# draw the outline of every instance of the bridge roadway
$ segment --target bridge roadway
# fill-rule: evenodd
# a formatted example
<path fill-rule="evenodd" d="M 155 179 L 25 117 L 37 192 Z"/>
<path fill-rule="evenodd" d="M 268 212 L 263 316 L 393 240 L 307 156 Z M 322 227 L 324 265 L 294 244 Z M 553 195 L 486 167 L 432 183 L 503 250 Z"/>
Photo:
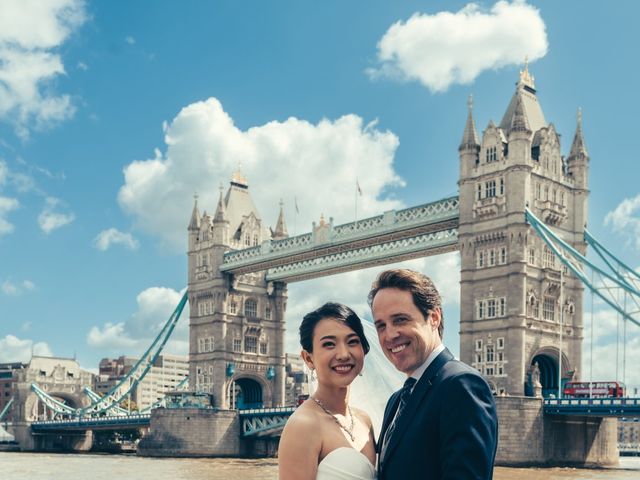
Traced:
<path fill-rule="evenodd" d="M 107 416 L 91 418 L 85 418 L 39 421 L 31 423 L 31 430 L 33 434 L 43 434 L 65 432 L 95 430 L 125 430 L 136 429 L 142 427 L 149 427 L 151 414 L 133 414 L 125 416 Z"/>
<path fill-rule="evenodd" d="M 544 399 L 543 412 L 548 415 L 569 415 L 609 417 L 616 416 L 640 416 L 640 398 L 562 398 L 560 399 Z M 42 434 L 94 430 L 129 430 L 149 426 L 151 414 L 133 414 L 126 416 L 108 416 L 93 418 L 38 421 L 31 424 L 32 434 Z M 286 423 L 289 416 L 295 411 L 295 407 L 289 407 L 239 410 L 242 436 L 267 436 L 279 433 Z"/>
<path fill-rule="evenodd" d="M 133 414 L 124 416 L 105 416 L 101 417 L 38 421 L 31 424 L 31 430 L 34 435 L 57 433 L 78 432 L 90 430 L 114 431 L 133 430 L 150 425 L 150 414 Z M 246 437 L 251 436 L 268 436 L 281 431 L 290 415 L 295 411 L 295 407 L 280 407 L 276 408 L 254 409 L 238 410 L 241 422 L 241 435 Z"/>
<path fill-rule="evenodd" d="M 313 232 L 277 240 L 269 240 L 258 246 L 226 253 L 219 270 L 236 275 L 265 271 L 267 281 L 285 281 L 289 283 L 384 264 L 458 250 L 459 199 L 457 196 L 397 211 L 392 210 L 380 215 L 336 226 L 331 223 L 314 224 Z M 206 269 L 206 265 L 197 268 Z"/>
<path fill-rule="evenodd" d="M 604 417 L 619 416 L 640 416 L 640 398 L 562 398 L 558 399 L 545 399 L 543 409 L 545 414 L 554 415 L 584 415 Z"/>

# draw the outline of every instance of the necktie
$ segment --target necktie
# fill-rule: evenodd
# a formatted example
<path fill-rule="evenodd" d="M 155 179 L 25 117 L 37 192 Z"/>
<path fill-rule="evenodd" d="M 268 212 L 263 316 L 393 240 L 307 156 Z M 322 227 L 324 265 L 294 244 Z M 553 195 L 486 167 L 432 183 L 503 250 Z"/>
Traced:
<path fill-rule="evenodd" d="M 409 377 L 404 384 L 400 394 L 400 400 L 393 420 L 385 432 L 381 453 L 381 458 L 384 459 L 386 449 L 395 429 L 402 412 L 406 405 L 412 392 L 413 387 L 417 381 L 414 377 Z"/>

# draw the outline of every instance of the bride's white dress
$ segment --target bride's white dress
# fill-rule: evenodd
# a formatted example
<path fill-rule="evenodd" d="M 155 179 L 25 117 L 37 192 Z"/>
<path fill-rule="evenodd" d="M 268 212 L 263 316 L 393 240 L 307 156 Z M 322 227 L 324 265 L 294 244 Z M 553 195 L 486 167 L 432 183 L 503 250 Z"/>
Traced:
<path fill-rule="evenodd" d="M 375 480 L 376 476 L 375 468 L 364 454 L 353 448 L 347 447 L 340 447 L 328 453 L 318 466 L 316 480 Z"/>

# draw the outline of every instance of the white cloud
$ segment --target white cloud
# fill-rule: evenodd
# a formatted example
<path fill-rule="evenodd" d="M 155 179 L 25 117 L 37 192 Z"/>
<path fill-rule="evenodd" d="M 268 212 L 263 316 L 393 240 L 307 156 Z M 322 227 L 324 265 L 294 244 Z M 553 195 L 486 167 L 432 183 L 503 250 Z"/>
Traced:
<path fill-rule="evenodd" d="M 110 248 L 111 245 L 122 245 L 131 250 L 136 250 L 139 246 L 138 241 L 130 234 L 121 232 L 115 228 L 110 228 L 99 233 L 94 240 L 94 245 L 98 250 L 105 251 Z"/>
<path fill-rule="evenodd" d="M 52 197 L 47 197 L 42 211 L 38 217 L 38 223 L 42 231 L 46 234 L 48 234 L 57 229 L 69 224 L 75 220 L 75 215 L 72 213 L 61 213 L 54 210 L 62 204 L 59 199 Z"/>
<path fill-rule="evenodd" d="M 10 280 L 5 280 L 0 288 L 5 295 L 14 296 L 20 295 L 26 291 L 30 291 L 35 289 L 35 284 L 29 280 L 25 280 L 17 285 Z"/>
<path fill-rule="evenodd" d="M 83 62 L 78 62 L 77 65 L 78 70 L 87 71 L 89 68 L 87 64 Z"/>
<path fill-rule="evenodd" d="M 56 95 L 49 87 L 52 81 L 66 73 L 60 55 L 54 51 L 86 20 L 83 0 L 56 0 L 45 2 L 37 0 L 3 0 L 0 4 L 0 118 L 7 118 L 14 122 L 18 134 L 24 137 L 28 136 L 30 127 L 40 128 L 72 116 L 74 112 L 74 108 L 68 95 Z"/>
<path fill-rule="evenodd" d="M 445 343 L 457 350 L 457 336 L 452 341 L 452 335 L 457 335 L 458 324 L 457 319 L 446 314 L 459 305 L 460 260 L 457 251 L 447 254 L 411 260 L 390 266 L 375 267 L 288 285 L 289 302 L 287 304 L 286 318 L 287 326 L 285 343 L 287 352 L 298 352 L 300 348 L 298 336 L 298 328 L 304 315 L 329 301 L 335 301 L 348 305 L 363 319 L 371 319 L 370 309 L 367 302 L 367 297 L 372 283 L 378 273 L 389 268 L 409 268 L 424 273 L 432 279 L 442 297 L 445 314 Z"/>
<path fill-rule="evenodd" d="M 87 336 L 87 343 L 93 347 L 111 349 L 130 348 L 136 345 L 137 342 L 127 336 L 124 330 L 124 323 L 122 322 L 116 324 L 106 323 L 103 328 L 95 327 L 97 326 L 92 327 Z"/>
<path fill-rule="evenodd" d="M 5 161 L 1 159 L 0 160 L 0 186 L 2 186 L 5 184 L 8 177 L 8 168 Z"/>
<path fill-rule="evenodd" d="M 499 1 L 488 11 L 483 11 L 478 5 L 471 3 L 455 13 L 443 11 L 432 15 L 417 13 L 405 22 L 400 21 L 391 26 L 378 43 L 378 53 L 379 67 L 370 69 L 368 73 L 372 78 L 387 77 L 410 81 L 416 80 L 434 92 L 446 91 L 452 84 L 469 84 L 483 71 L 522 63 L 526 56 L 532 61 L 546 55 L 548 44 L 544 23 L 537 9 L 523 1 L 514 0 L 513 2 Z"/>
<path fill-rule="evenodd" d="M 636 249 L 640 250 L 640 193 L 635 197 L 623 200 L 615 209 L 607 214 L 605 218 L 605 225 L 610 225 L 614 231 L 624 234 L 628 239 L 629 242 L 633 242 Z"/>
<path fill-rule="evenodd" d="M 7 214 L 13 210 L 17 209 L 20 205 L 18 201 L 14 198 L 0 196 L 0 237 L 13 232 L 15 228 L 6 218 Z"/>
<path fill-rule="evenodd" d="M 402 206 L 399 201 L 382 197 L 385 188 L 403 184 L 393 169 L 393 158 L 399 142 L 394 133 L 377 130 L 375 122 L 365 125 L 357 115 L 346 115 L 333 121 L 325 119 L 315 124 L 292 117 L 283 122 L 275 121 L 243 131 L 236 127 L 217 99 L 211 98 L 206 101 L 192 104 L 184 108 L 170 124 L 164 125 L 167 148 L 165 155 L 156 150 L 155 158 L 131 163 L 124 170 L 125 181 L 119 192 L 118 200 L 122 208 L 133 216 L 138 227 L 161 238 L 163 242 L 177 252 L 183 252 L 186 245 L 186 229 L 193 204 L 192 195 L 197 191 L 200 196 L 199 205 L 212 213 L 217 203 L 219 183 L 226 184 L 239 163 L 249 182 L 251 194 L 267 225 L 275 225 L 279 199 L 285 198 L 290 233 L 308 231 L 313 220 L 318 221 L 321 213 L 339 223 L 353 220 L 354 211 L 344 206 L 354 204 L 355 182 L 357 176 L 363 192 L 358 209 L 360 218 Z M 294 196 L 298 199 L 300 213 L 296 222 L 292 221 Z"/>
<path fill-rule="evenodd" d="M 134 45 L 136 42 L 135 38 L 131 36 L 127 36 L 126 38 L 125 36 L 125 42 L 129 44 L 130 45 Z"/>
<path fill-rule="evenodd" d="M 29 339 L 22 340 L 15 336 L 8 333 L 4 338 L 0 338 L 0 362 L 27 362 L 31 359 L 32 350 L 34 355 L 41 356 L 52 356 L 51 350 L 46 342 L 39 342 L 35 343 Z"/>
<path fill-rule="evenodd" d="M 128 320 L 117 323 L 107 323 L 102 327 L 95 326 L 91 328 L 87 336 L 87 342 L 90 346 L 102 349 L 110 353 L 135 355 L 143 353 L 145 349 L 149 347 L 178 304 L 184 292 L 178 292 L 170 288 L 158 287 L 151 287 L 140 293 L 137 297 L 137 310 Z M 187 304 L 165 349 L 166 353 L 180 354 L 184 355 L 188 354 L 188 327 L 189 309 Z"/>

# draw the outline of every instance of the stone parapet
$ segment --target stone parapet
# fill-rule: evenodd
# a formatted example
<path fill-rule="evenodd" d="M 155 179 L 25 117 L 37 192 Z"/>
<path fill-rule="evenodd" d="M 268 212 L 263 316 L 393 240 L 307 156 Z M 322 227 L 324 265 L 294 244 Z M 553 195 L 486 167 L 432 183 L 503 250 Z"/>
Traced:
<path fill-rule="evenodd" d="M 499 426 L 498 447 L 495 464 L 502 466 L 571 466 L 588 467 L 614 465 L 618 463 L 619 455 L 617 444 L 617 418 L 611 418 L 565 415 L 544 415 L 542 398 L 506 396 L 496 398 L 496 403 Z"/>

